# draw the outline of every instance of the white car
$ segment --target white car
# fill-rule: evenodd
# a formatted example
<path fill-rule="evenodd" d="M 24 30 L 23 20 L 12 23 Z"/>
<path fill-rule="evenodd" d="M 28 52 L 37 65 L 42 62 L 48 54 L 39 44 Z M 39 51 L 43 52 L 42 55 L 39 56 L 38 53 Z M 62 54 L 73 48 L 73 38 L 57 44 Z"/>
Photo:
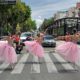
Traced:
<path fill-rule="evenodd" d="M 34 35 L 30 32 L 23 32 L 20 37 L 20 41 L 21 43 L 27 40 L 27 38 L 29 38 L 33 36 Z"/>

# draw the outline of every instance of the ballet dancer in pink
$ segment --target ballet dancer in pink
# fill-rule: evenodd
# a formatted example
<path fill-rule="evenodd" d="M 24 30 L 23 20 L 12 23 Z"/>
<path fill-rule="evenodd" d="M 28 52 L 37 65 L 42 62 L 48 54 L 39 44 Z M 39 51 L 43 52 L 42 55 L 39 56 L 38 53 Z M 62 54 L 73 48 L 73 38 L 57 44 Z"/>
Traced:
<path fill-rule="evenodd" d="M 24 43 L 26 47 L 26 51 L 27 50 L 32 54 L 37 56 L 38 57 L 44 57 L 44 50 L 41 44 L 42 44 L 43 39 L 45 32 L 46 34 L 47 28 L 46 31 L 43 33 L 41 33 L 37 34 L 36 39 L 35 37 L 34 41 L 25 41 Z"/>
<path fill-rule="evenodd" d="M 12 70 L 13 66 L 13 65 L 16 61 L 17 63 L 17 57 L 14 47 L 13 42 L 11 38 L 11 36 L 6 36 L 4 41 L 0 41 L 0 58 L 4 61 L 10 64 L 10 67 Z"/>
<path fill-rule="evenodd" d="M 68 36 L 72 38 L 70 38 L 71 40 L 67 42 L 66 42 L 61 45 L 60 44 L 57 48 L 56 46 L 56 52 L 62 55 L 62 57 L 63 57 L 68 61 L 74 64 L 74 65 L 76 71 L 76 64 L 80 59 L 80 49 L 77 44 L 77 41 L 79 37 L 80 36 L 76 34 L 76 30 L 74 28 L 73 33 L 75 34 Z"/>

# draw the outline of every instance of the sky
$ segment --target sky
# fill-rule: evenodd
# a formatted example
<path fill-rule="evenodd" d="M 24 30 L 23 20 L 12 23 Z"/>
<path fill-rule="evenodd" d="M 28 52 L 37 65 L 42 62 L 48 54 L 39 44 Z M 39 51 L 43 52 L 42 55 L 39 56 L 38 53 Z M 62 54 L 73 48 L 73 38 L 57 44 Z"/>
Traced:
<path fill-rule="evenodd" d="M 45 18 L 49 18 L 54 16 L 54 14 L 58 11 L 66 11 L 67 10 L 71 7 L 75 7 L 77 2 L 80 2 L 80 0 L 21 0 L 27 4 L 25 5 L 29 5 L 30 6 L 32 11 L 31 15 L 33 20 L 36 20 L 37 26 L 38 29 L 39 27 L 42 23 Z"/>

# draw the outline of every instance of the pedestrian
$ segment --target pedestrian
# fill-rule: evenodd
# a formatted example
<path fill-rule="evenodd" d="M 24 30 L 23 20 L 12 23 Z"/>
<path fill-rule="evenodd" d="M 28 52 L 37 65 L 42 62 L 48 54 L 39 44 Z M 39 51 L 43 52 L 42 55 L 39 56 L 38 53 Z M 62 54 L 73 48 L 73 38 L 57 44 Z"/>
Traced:
<path fill-rule="evenodd" d="M 8 34 L 5 38 L 5 39 L 2 43 L 0 40 L 0 45 L 1 43 L 0 48 L 0 58 L 4 61 L 10 64 L 10 67 L 12 70 L 14 63 L 18 62 L 17 61 L 17 57 L 14 47 L 13 42 L 10 35 Z"/>
<path fill-rule="evenodd" d="M 15 48 L 17 54 L 21 54 L 20 53 L 22 49 L 22 45 L 20 43 L 20 35 L 17 33 L 16 33 L 14 38 L 14 42 L 16 47 Z"/>
<path fill-rule="evenodd" d="M 74 30 L 73 31 L 73 35 L 70 36 L 71 40 L 60 45 L 56 47 L 55 51 L 60 54 L 63 58 L 72 63 L 73 63 L 73 64 L 75 68 L 75 70 L 77 70 L 76 67 L 76 63 L 79 61 L 80 57 L 80 49 L 77 44 L 77 41 L 79 37 L 76 33 L 78 31 Z"/>

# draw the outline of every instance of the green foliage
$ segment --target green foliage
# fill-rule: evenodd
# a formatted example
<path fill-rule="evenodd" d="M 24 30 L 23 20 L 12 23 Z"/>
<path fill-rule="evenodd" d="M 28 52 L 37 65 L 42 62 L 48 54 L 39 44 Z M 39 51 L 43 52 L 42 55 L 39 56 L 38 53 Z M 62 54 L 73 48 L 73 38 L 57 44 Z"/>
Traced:
<path fill-rule="evenodd" d="M 16 29 L 18 22 L 22 30 L 23 29 L 25 25 L 28 29 L 33 28 L 34 29 L 36 25 L 34 20 L 33 22 L 30 18 L 30 21 L 29 19 L 31 16 L 31 8 L 24 3 L 19 1 L 19 2 L 16 3 L 16 5 L 0 5 L 0 22 L 1 24 L 0 25 L 3 29 L 3 33 L 7 31 L 12 32 L 16 32 Z M 26 21 L 27 23 L 28 24 L 25 23 Z"/>
<path fill-rule="evenodd" d="M 44 30 L 45 29 L 51 25 L 53 24 L 54 20 L 54 18 L 52 17 L 49 19 L 44 19 L 44 20 L 40 28 Z"/>
<path fill-rule="evenodd" d="M 23 28 L 22 26 L 22 31 L 29 31 L 33 29 L 34 31 L 36 28 L 36 22 L 30 18 L 29 18 L 22 24 Z"/>

